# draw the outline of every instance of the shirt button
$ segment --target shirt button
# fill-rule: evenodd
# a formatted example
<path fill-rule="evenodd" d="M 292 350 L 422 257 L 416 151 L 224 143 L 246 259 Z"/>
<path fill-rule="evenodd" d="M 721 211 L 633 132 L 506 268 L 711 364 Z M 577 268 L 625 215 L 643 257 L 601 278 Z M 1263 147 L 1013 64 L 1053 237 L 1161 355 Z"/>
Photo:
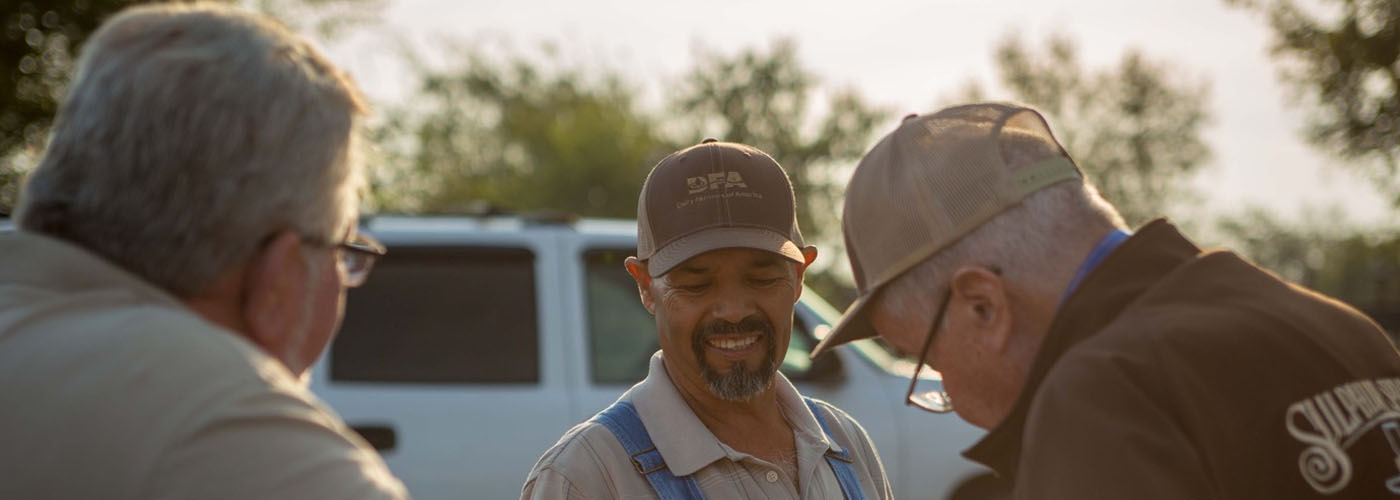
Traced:
<path fill-rule="evenodd" d="M 774 471 L 768 471 L 765 476 L 766 480 L 770 483 L 776 482 L 779 478 L 778 474 Z"/>

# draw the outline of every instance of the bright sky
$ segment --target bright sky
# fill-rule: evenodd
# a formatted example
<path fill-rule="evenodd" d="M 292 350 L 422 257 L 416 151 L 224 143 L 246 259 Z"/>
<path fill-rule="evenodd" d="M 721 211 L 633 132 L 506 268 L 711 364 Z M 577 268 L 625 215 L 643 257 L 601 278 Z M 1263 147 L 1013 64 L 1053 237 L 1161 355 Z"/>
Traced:
<path fill-rule="evenodd" d="M 786 37 L 796 40 L 803 64 L 819 74 L 826 86 L 855 86 L 870 100 L 896 111 L 880 132 L 890 131 L 902 113 L 930 111 L 970 79 L 995 82 L 992 53 L 998 39 L 1017 31 L 1026 42 L 1041 42 L 1049 33 L 1065 33 L 1078 41 L 1084 64 L 1097 68 L 1113 65 L 1128 48 L 1137 47 L 1154 60 L 1171 62 L 1188 75 L 1209 80 L 1215 122 L 1204 133 L 1216 156 L 1197 180 L 1208 200 L 1199 210 L 1210 212 L 1235 211 L 1247 204 L 1260 204 L 1287 218 L 1297 218 L 1304 206 L 1340 206 L 1351 222 L 1363 227 L 1391 226 L 1396 217 L 1370 186 L 1300 140 L 1303 112 L 1290 106 L 1267 55 L 1269 31 L 1253 13 L 1226 8 L 1221 0 L 1051 0 L 1035 2 L 980 0 L 887 1 L 713 0 L 705 2 L 606 0 L 394 0 L 386 7 L 384 29 L 396 32 L 429 51 L 448 40 L 508 42 L 526 49 L 542 41 L 556 42 L 570 61 L 599 62 L 625 71 L 658 96 L 691 65 L 697 48 L 732 53 L 746 47 L 768 47 L 771 40 Z M 369 94 L 378 99 L 403 99 L 409 84 L 384 41 L 356 35 L 329 46 L 330 57 L 349 69 Z"/>

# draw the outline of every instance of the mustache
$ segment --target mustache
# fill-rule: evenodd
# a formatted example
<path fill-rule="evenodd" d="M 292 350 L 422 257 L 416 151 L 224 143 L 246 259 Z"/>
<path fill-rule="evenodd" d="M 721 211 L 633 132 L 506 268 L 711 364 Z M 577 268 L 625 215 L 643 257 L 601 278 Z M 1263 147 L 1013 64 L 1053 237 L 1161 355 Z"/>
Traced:
<path fill-rule="evenodd" d="M 716 320 L 702 325 L 696 329 L 693 336 L 694 340 L 702 342 L 709 336 L 732 333 L 761 332 L 769 339 L 774 335 L 774 328 L 771 322 L 764 316 L 755 314 L 744 318 L 737 322 L 733 322 L 722 320 Z"/>

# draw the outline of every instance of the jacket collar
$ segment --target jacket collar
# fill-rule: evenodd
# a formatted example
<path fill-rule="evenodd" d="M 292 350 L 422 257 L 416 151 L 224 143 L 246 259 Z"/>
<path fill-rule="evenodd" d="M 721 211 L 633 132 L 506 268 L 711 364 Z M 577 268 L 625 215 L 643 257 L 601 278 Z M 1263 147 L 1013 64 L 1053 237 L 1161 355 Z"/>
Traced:
<path fill-rule="evenodd" d="M 690 475 L 720 459 L 739 461 L 748 456 L 725 445 L 700 421 L 671 382 L 662 358 L 663 353 L 658 352 L 651 358 L 647 378 L 630 390 L 624 398 L 630 400 L 635 407 L 653 443 L 674 475 L 679 476 Z M 798 438 L 797 444 L 800 450 L 805 445 L 841 453 L 843 448 L 827 437 L 796 389 L 781 372 L 775 372 L 773 383 L 782 413 L 794 430 Z"/>
<path fill-rule="evenodd" d="M 1187 239 L 1166 219 L 1157 219 L 1142 227 L 1105 258 L 1067 298 L 1053 319 L 1033 362 L 1025 384 L 1008 415 L 982 439 L 963 452 L 964 456 L 991 468 L 1004 478 L 1014 481 L 1022 446 L 1024 430 L 1032 402 L 1044 378 L 1059 358 L 1076 344 L 1094 335 L 1117 317 L 1119 313 L 1168 273 L 1199 255 L 1202 251 Z"/>

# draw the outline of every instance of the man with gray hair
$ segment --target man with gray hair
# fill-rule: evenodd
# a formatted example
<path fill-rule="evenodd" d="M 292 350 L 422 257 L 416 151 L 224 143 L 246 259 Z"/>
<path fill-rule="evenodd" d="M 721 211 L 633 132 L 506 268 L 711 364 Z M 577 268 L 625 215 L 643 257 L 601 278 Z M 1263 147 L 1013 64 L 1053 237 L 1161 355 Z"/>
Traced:
<path fill-rule="evenodd" d="M 17 210 L 18 232 L 0 235 L 0 471 L 0 498 L 405 498 L 407 494 L 377 455 L 299 381 L 332 338 L 340 319 L 345 287 L 361 284 L 382 247 L 355 232 L 361 168 L 353 152 L 362 99 L 346 76 L 306 42 L 265 17 L 210 5 L 129 8 L 108 21 L 88 40 L 42 161 L 27 181 Z"/>
<path fill-rule="evenodd" d="M 876 336 L 943 374 L 941 382 L 914 374 L 905 403 L 938 413 L 953 411 L 990 433 L 964 453 L 1012 482 L 1015 497 L 1024 499 L 1379 498 L 1400 494 L 1400 356 L 1384 332 L 1364 315 L 1332 299 L 1285 282 L 1228 251 L 1203 251 L 1164 220 L 1152 221 L 1131 234 L 1115 209 L 1101 198 L 1053 136 L 1044 118 L 1034 110 L 1009 104 L 971 104 L 907 119 L 863 157 L 848 187 L 842 226 L 860 295 L 831 334 L 814 349 L 814 355 L 842 342 Z"/>

